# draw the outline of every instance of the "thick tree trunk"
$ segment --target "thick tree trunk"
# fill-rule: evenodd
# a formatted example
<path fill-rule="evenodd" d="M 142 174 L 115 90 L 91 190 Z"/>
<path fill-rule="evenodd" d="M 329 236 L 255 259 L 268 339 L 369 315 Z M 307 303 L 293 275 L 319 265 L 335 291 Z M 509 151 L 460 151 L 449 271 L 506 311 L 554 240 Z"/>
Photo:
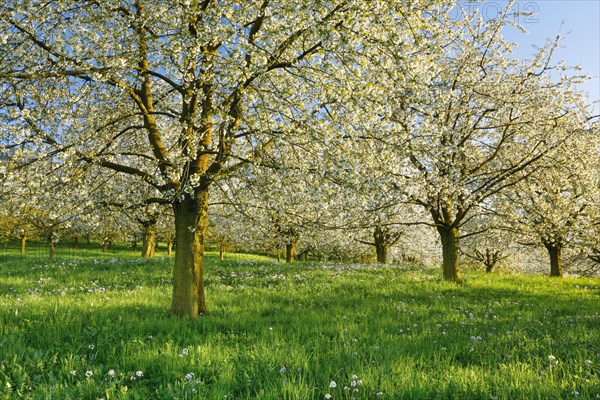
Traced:
<path fill-rule="evenodd" d="M 380 243 L 375 245 L 376 250 L 377 262 L 382 264 L 386 264 L 387 262 L 387 258 L 388 250 L 386 245 Z"/>
<path fill-rule="evenodd" d="M 141 256 L 144 258 L 151 258 L 155 256 L 156 245 L 157 239 L 157 231 L 156 226 L 157 222 L 156 220 L 152 220 L 144 223 L 144 233 L 142 249 Z"/>
<path fill-rule="evenodd" d="M 443 279 L 449 281 L 453 281 L 459 284 L 462 284 L 462 279 L 460 275 L 458 253 L 459 245 L 458 232 L 458 228 L 452 228 L 443 226 L 439 226 L 437 229 L 440 235 L 442 247 L 443 263 L 442 265 L 443 269 Z"/>
<path fill-rule="evenodd" d="M 289 263 L 293 262 L 295 259 L 297 243 L 298 239 L 297 237 L 292 237 L 286 244 L 286 262 Z"/>
<path fill-rule="evenodd" d="M 376 250 L 377 262 L 382 264 L 386 264 L 387 262 L 388 245 L 386 244 L 386 240 L 385 233 L 380 224 L 376 224 L 373 235 L 374 239 L 373 245 L 374 244 Z"/>
<path fill-rule="evenodd" d="M 175 260 L 173 272 L 173 288 L 171 313 L 176 316 L 192 319 L 201 314 L 207 314 L 205 299 L 203 271 L 203 256 L 208 220 L 208 190 L 198 192 L 195 198 L 187 195 L 180 201 L 174 203 L 174 210 L 177 247 L 175 253 Z"/>
<path fill-rule="evenodd" d="M 562 246 L 559 244 L 548 243 L 544 243 L 549 255 L 550 261 L 550 277 L 561 277 L 563 276 L 561 255 L 562 251 Z"/>

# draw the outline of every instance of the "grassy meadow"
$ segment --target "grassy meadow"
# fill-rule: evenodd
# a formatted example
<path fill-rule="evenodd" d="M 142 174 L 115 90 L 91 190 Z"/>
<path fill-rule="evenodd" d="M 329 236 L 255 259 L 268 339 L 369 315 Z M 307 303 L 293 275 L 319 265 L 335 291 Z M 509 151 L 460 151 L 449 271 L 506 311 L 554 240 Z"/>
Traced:
<path fill-rule="evenodd" d="M 245 256 L 220 262 L 214 254 L 208 254 L 205 270 L 207 299 L 211 313 L 190 322 L 169 317 L 172 259 L 166 257 L 144 260 L 131 256 L 104 256 L 100 254 L 54 259 L 27 259 L 12 253 L 0 261 L 0 399 L 407 399 L 600 399 L 600 279 L 553 279 L 537 276 L 517 276 L 464 271 L 465 283 L 462 287 L 441 281 L 441 271 L 407 266 L 386 266 L 333 263 L 280 264 L 259 256 Z"/>

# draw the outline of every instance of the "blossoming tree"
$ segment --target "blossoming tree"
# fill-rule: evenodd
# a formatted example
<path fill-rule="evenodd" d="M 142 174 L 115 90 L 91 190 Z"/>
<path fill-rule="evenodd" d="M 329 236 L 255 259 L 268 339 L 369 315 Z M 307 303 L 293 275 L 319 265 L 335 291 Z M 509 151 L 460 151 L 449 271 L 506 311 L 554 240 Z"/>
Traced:
<path fill-rule="evenodd" d="M 203 281 L 203 251 L 207 224 L 209 187 L 216 181 L 262 155 L 272 144 L 301 135 L 324 116 L 324 105 L 337 100 L 325 94 L 348 88 L 326 89 L 333 78 L 343 77 L 349 65 L 359 65 L 355 55 L 366 42 L 365 37 L 377 37 L 399 23 L 398 14 L 406 7 L 403 1 L 276 1 L 244 2 L 201 0 L 162 2 L 139 0 L 117 1 L 51 1 L 42 3 L 7 0 L 0 9 L 0 76 L 3 81 L 4 119 L 10 120 L 8 140 L 25 152 L 37 153 L 36 157 L 51 156 L 65 163 L 89 163 L 132 177 L 132 184 L 149 184 L 162 194 L 155 202 L 173 206 L 177 246 L 175 260 L 171 313 L 188 319 L 207 312 Z"/>
<path fill-rule="evenodd" d="M 413 41 L 419 50 L 412 53 L 405 52 L 405 42 L 383 44 L 381 51 L 366 74 L 366 94 L 374 117 L 357 126 L 351 135 L 362 148 L 368 148 L 375 154 L 395 153 L 396 163 L 380 162 L 380 168 L 387 169 L 388 186 L 396 189 L 398 199 L 422 206 L 430 215 L 429 223 L 437 229 L 442 247 L 444 279 L 460 283 L 462 279 L 458 263 L 461 228 L 487 200 L 526 179 L 544 157 L 579 130 L 584 98 L 575 91 L 575 84 L 581 81 L 577 75 L 553 76 L 565 68 L 551 59 L 558 42 L 550 41 L 529 60 L 520 60 L 511 56 L 515 45 L 503 39 L 502 30 L 513 23 L 510 5 L 494 19 L 485 19 L 475 14 L 465 13 L 459 18 L 452 18 L 445 12 L 422 15 L 429 33 L 425 39 L 416 35 Z"/>

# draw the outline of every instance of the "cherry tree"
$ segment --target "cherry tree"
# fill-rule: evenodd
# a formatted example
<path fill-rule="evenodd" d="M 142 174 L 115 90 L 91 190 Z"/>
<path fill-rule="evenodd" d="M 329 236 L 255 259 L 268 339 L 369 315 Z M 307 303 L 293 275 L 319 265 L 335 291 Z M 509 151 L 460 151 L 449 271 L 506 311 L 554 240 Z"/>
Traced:
<path fill-rule="evenodd" d="M 10 140 L 22 150 L 51 155 L 68 164 L 75 160 L 133 176 L 138 184 L 149 184 L 162 194 L 155 202 L 172 205 L 175 220 L 177 249 L 175 259 L 171 313 L 190 318 L 207 312 L 204 296 L 202 261 L 207 224 L 210 185 L 247 163 L 257 159 L 272 145 L 302 134 L 310 123 L 319 123 L 324 105 L 338 100 L 325 96 L 330 81 L 344 77 L 347 65 L 359 65 L 355 55 L 366 42 L 364 38 L 383 34 L 399 23 L 397 16 L 406 4 L 394 1 L 264 1 L 246 3 L 204 0 L 174 2 L 124 1 L 119 3 L 94 1 L 51 1 L 42 3 L 7 0 L 0 10 L 0 73 L 5 91 L 6 119 L 12 118 Z"/>
<path fill-rule="evenodd" d="M 597 129 L 590 128 L 580 130 L 567 141 L 543 158 L 541 167 L 525 181 L 519 182 L 512 190 L 505 193 L 504 212 L 509 226 L 524 244 L 541 245 L 546 249 L 550 264 L 550 276 L 559 277 L 563 275 L 562 255 L 565 248 L 579 249 L 589 253 L 594 243 L 594 225 L 598 218 L 598 161 L 597 152 L 600 145 L 600 137 Z"/>
<path fill-rule="evenodd" d="M 573 135 L 577 135 L 585 112 L 584 98 L 574 88 L 582 78 L 572 74 L 556 77 L 552 73 L 565 70 L 561 63 L 553 63 L 552 56 L 559 41 L 549 41 L 528 60 L 519 60 L 512 56 L 515 45 L 503 39 L 502 32 L 505 26 L 514 25 L 510 3 L 506 10 L 493 19 L 486 20 L 476 14 L 465 13 L 459 18 L 449 17 L 447 10 L 423 15 L 430 33 L 425 39 L 417 35 L 413 40 L 420 50 L 410 53 L 405 51 L 405 42 L 385 44 L 375 63 L 365 75 L 366 95 L 372 110 L 349 135 L 360 151 L 378 154 L 393 153 L 397 162 L 379 163 L 388 178 L 388 186 L 395 188 L 399 200 L 421 206 L 430 216 L 429 223 L 437 230 L 442 248 L 444 279 L 462 283 L 458 260 L 461 228 L 488 199 L 527 179 L 543 158 Z"/>

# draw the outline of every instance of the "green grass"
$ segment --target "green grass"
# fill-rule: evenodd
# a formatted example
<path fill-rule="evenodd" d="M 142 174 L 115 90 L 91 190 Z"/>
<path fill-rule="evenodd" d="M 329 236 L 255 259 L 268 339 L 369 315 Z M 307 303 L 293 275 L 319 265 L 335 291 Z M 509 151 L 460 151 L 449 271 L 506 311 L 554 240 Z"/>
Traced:
<path fill-rule="evenodd" d="M 315 263 L 278 264 L 259 256 L 237 257 L 221 262 L 208 253 L 205 276 L 210 314 L 189 322 L 169 317 L 171 258 L 143 260 L 133 257 L 91 257 L 28 261 L 15 257 L 0 264 L 0 399 L 326 399 L 422 399 L 600 399 L 600 280 L 501 275 L 465 271 L 465 284 L 460 287 L 439 280 L 440 271 L 406 266 L 382 267 L 353 264 Z"/>

